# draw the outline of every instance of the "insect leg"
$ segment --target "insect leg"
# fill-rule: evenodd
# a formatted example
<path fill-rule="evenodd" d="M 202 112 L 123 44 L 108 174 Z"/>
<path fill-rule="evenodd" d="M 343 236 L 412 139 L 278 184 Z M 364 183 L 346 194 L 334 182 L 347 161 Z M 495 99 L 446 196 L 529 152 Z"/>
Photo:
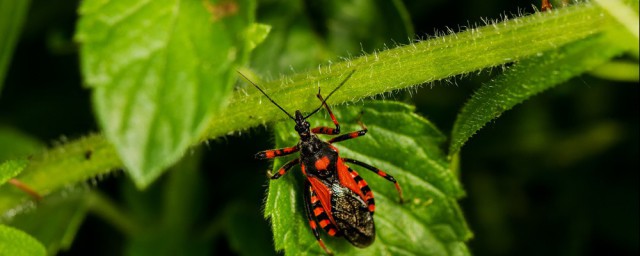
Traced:
<path fill-rule="evenodd" d="M 255 158 L 259 160 L 268 159 L 288 155 L 299 151 L 299 149 L 297 145 L 295 146 L 278 149 L 267 150 L 256 153 Z"/>
<path fill-rule="evenodd" d="M 402 191 L 396 179 L 392 176 L 377 168 L 370 165 L 354 159 L 347 158 L 343 158 L 342 157 L 343 161 L 355 164 L 363 167 L 392 182 L 393 182 L 398 192 L 400 199 L 401 204 L 404 200 L 403 201 Z"/>
<path fill-rule="evenodd" d="M 270 171 L 266 172 L 270 179 L 277 179 L 284 175 L 290 169 L 294 166 L 300 163 L 300 159 L 298 158 L 295 159 L 290 161 L 285 164 L 274 174 L 273 175 Z"/>
<path fill-rule="evenodd" d="M 329 140 L 328 143 L 332 144 L 333 143 L 338 142 L 363 136 L 367 133 L 368 129 L 367 128 L 362 122 L 358 121 L 358 122 L 362 128 L 362 130 L 352 132 L 335 137 Z"/>
<path fill-rule="evenodd" d="M 320 237 L 318 230 L 318 224 L 314 218 L 312 212 L 313 214 L 312 206 L 320 205 L 319 207 L 321 208 L 319 201 L 313 193 L 313 189 L 309 181 L 305 179 L 305 191 L 304 195 L 305 199 L 304 201 L 306 214 L 309 221 L 310 226 L 315 237 L 318 242 L 323 250 L 329 255 L 333 255 L 331 251 L 329 251 Z M 315 203 L 314 201 L 315 198 Z"/>
<path fill-rule="evenodd" d="M 335 126 L 335 128 L 325 127 L 324 126 L 320 127 L 312 128 L 311 132 L 318 134 L 324 134 L 335 135 L 340 134 L 340 126 L 336 118 L 328 105 L 324 100 L 319 91 L 317 95 L 317 98 L 321 100 L 323 104 L 323 105 L 327 110 Z"/>

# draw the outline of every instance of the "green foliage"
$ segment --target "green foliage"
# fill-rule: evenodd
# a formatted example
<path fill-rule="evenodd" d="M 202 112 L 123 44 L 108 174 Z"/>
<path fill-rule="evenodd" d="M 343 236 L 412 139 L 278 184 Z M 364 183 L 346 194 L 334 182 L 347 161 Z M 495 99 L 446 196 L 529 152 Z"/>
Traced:
<path fill-rule="evenodd" d="M 306 94 L 310 86 L 331 89 L 341 77 L 336 76 L 354 68 L 358 70 L 349 81 L 350 85 L 332 98 L 337 102 L 355 101 L 361 98 L 473 71 L 481 68 L 494 66 L 533 54 L 551 49 L 558 45 L 581 39 L 588 35 L 607 29 L 611 22 L 603 17 L 600 10 L 590 4 L 580 4 L 551 13 L 528 16 L 463 32 L 421 42 L 331 65 L 289 77 L 263 84 L 274 99 L 281 103 L 287 109 L 300 109 L 306 112 L 315 106 L 313 96 Z M 262 106 L 261 95 L 253 90 L 236 93 L 226 108 L 210 121 L 202 139 L 216 137 L 271 121 L 282 119 L 282 115 Z M 114 150 L 101 135 L 96 135 L 61 146 L 59 152 L 67 152 L 59 157 L 66 159 L 81 159 L 85 153 L 81 150 L 104 149 L 105 156 L 100 157 L 99 164 L 77 164 L 72 167 L 65 161 L 54 161 L 57 166 L 65 162 L 64 169 L 78 174 L 59 177 L 65 182 L 54 183 L 47 179 L 34 181 L 34 187 L 40 187 L 45 191 L 53 191 L 62 185 L 122 167 L 121 160 L 113 156 Z M 133 144 L 129 146 L 150 151 L 136 151 L 144 155 L 131 153 L 126 155 L 147 162 L 160 156 L 154 154 L 169 150 L 174 158 L 182 155 L 188 143 L 178 149 L 164 148 L 168 145 L 177 145 L 177 137 L 185 138 L 186 132 L 180 136 L 153 137 L 166 146 L 148 147 L 155 144 Z M 147 175 L 136 177 L 143 174 L 140 168 L 130 170 L 138 185 L 147 184 L 138 178 L 148 181 L 160 174 L 159 166 L 168 164 L 174 160 L 165 158 L 153 163 L 155 172 L 144 171 Z M 52 169 L 29 165 L 27 169 L 29 175 L 49 176 L 46 172 Z M 152 132 L 129 137 L 132 141 L 145 140 Z M 541 33 L 545 34 L 544 40 L 534 40 L 534 44 L 526 43 Z M 85 41 L 82 27 L 88 25 L 80 25 L 78 40 Z M 96 86 L 95 91 L 100 91 L 110 86 Z M 106 98 L 117 101 L 123 98 L 114 96 Z M 130 128 L 141 132 L 145 129 L 135 126 Z M 103 125 L 123 124 L 112 120 L 107 124 Z M 101 81 L 98 75 L 88 81 Z M 156 129 L 163 125 L 154 125 L 151 129 Z M 148 153 L 155 157 L 142 157 Z M 141 116 L 138 120 L 150 120 Z M 145 108 L 136 107 L 135 112 Z M 487 52 L 480 56 L 476 52 Z M 118 146 L 117 139 L 113 144 Z M 375 74 L 376 79 L 370 79 Z M 138 85 L 147 83 L 132 83 Z M 153 90 L 144 93 L 157 92 Z M 241 96 L 246 93 L 250 96 Z"/>
<path fill-rule="evenodd" d="M 199 255 L 209 255 L 212 245 L 202 238 L 200 227 L 196 225 L 199 213 L 203 206 L 202 201 L 203 181 L 202 174 L 198 169 L 202 154 L 197 151 L 185 157 L 170 169 L 166 179 L 154 187 L 144 193 L 140 193 L 130 184 L 124 188 L 125 204 L 120 212 L 127 212 L 127 215 L 113 216 L 103 216 L 111 219 L 116 218 L 115 222 L 127 224 L 119 226 L 129 238 L 125 248 L 125 254 L 134 255 L 174 255 L 178 254 Z"/>
<path fill-rule="evenodd" d="M 597 33 L 611 27 L 613 22 L 603 18 L 601 10 L 591 5 L 584 4 L 566 8 L 557 12 L 527 16 L 459 33 L 419 42 L 333 64 L 324 65 L 306 72 L 261 84 L 271 96 L 286 109 L 299 109 L 307 112 L 315 107 L 314 96 L 304 92 L 320 87 L 330 90 L 339 83 L 341 76 L 353 69 L 357 70 L 340 94 L 332 96 L 336 103 L 350 102 L 378 94 L 409 87 L 476 71 L 480 69 L 496 66 L 550 50 L 555 49 L 560 45 L 583 39 L 590 34 Z M 245 92 L 240 92 L 233 97 L 229 105 L 219 118 L 212 120 L 207 131 L 207 138 L 214 138 L 228 133 L 268 122 L 283 119 L 281 113 L 262 107 L 261 94 L 252 89 Z M 540 34 L 546 35 L 540 40 Z"/>
<path fill-rule="evenodd" d="M 105 140 L 103 136 L 90 135 L 75 141 L 49 149 L 44 153 L 34 155 L 29 159 L 28 164 L 19 177 L 22 182 L 29 185 L 34 190 L 44 195 L 62 190 L 71 184 L 81 183 L 87 180 L 109 172 L 122 165 L 114 150 Z M 2 186 L 0 189 L 0 210 L 5 214 L 13 208 L 22 208 L 21 205 L 29 198 L 25 193 L 9 186 Z"/>
<path fill-rule="evenodd" d="M 357 125 L 358 117 L 370 128 L 367 135 L 352 141 L 336 143 L 342 157 L 354 158 L 382 169 L 394 176 L 402 187 L 406 203 L 400 204 L 393 184 L 365 169 L 352 166 L 368 183 L 374 193 L 377 210 L 375 216 L 377 238 L 373 245 L 365 249 L 359 249 L 350 245 L 344 239 L 324 238 L 330 249 L 340 255 L 380 255 L 388 253 L 394 255 L 464 255 L 469 253 L 464 243 L 471 235 L 456 200 L 462 197 L 464 193 L 441 148 L 446 138 L 435 126 L 425 119 L 415 114 L 411 106 L 392 102 L 368 102 L 363 106 L 354 106 L 347 108 L 337 108 L 333 110 L 340 123 L 343 131 L 354 131 L 362 128 Z M 302 179 L 297 167 L 281 179 L 271 181 L 265 209 L 265 217 L 271 220 L 277 250 L 283 250 L 289 255 L 323 254 L 308 225 L 304 211 Z M 298 136 L 292 128 L 293 123 L 289 122 L 276 125 L 276 149 L 297 144 Z M 332 125 L 326 116 L 319 114 L 309 120 L 312 126 L 328 126 Z M 274 173 L 286 160 L 277 159 L 274 164 Z"/>
<path fill-rule="evenodd" d="M 6 182 L 10 179 L 18 175 L 25 168 L 27 164 L 27 160 L 9 160 L 0 164 L 0 185 L 4 184 Z"/>
<path fill-rule="evenodd" d="M 569 134 L 517 133 L 515 147 L 491 137 L 478 150 L 467 144 L 463 158 L 458 152 L 473 134 L 517 104 L 587 72 L 604 79 L 638 82 L 637 1 L 598 1 L 575 4 L 547 12 L 505 17 L 495 20 L 470 16 L 466 11 L 482 7 L 496 15 L 503 10 L 485 1 L 470 4 L 434 24 L 452 24 L 449 18 L 459 16 L 473 23 L 458 33 L 451 31 L 413 42 L 415 30 L 419 37 L 436 25 L 416 27 L 422 17 L 439 9 L 447 1 L 266 1 L 242 0 L 82 1 L 75 29 L 60 31 L 48 15 L 61 15 L 60 7 L 38 2 L 25 18 L 30 1 L 0 1 L 0 90 L 8 62 L 16 65 L 0 102 L 0 221 L 13 227 L 0 226 L 0 255 L 4 249 L 6 235 L 25 237 L 16 227 L 34 238 L 10 241 L 8 245 L 31 239 L 35 244 L 26 246 L 44 255 L 68 249 L 74 240 L 86 241 L 83 231 L 101 234 L 81 248 L 107 248 L 111 254 L 160 255 L 209 255 L 230 250 L 240 255 L 273 255 L 271 234 L 276 248 L 290 255 L 322 253 L 305 220 L 302 198 L 302 175 L 295 169 L 282 179 L 269 182 L 264 215 L 271 221 L 272 235 L 259 212 L 266 185 L 262 170 L 266 161 L 248 161 L 254 151 L 271 147 L 258 137 L 234 136 L 247 133 L 263 135 L 259 125 L 274 125 L 276 148 L 297 143 L 291 122 L 273 123 L 287 118 L 245 81 L 232 91 L 237 69 L 248 75 L 286 109 L 308 111 L 317 107 L 316 90 L 330 91 L 353 69 L 356 73 L 331 99 L 344 131 L 357 130 L 360 118 L 371 131 L 357 140 L 336 143 L 342 154 L 374 165 L 394 175 L 403 187 L 406 202 L 399 205 L 393 184 L 354 165 L 375 192 L 377 240 L 370 248 L 357 249 L 341 238 L 322 237 L 336 254 L 467 255 L 478 248 L 491 248 L 491 254 L 508 254 L 522 248 L 504 248 L 517 238 L 500 231 L 495 237 L 481 227 L 500 229 L 514 221 L 500 211 L 511 206 L 521 215 L 547 216 L 570 203 L 558 203 L 540 213 L 529 207 L 527 191 L 504 195 L 496 193 L 504 183 L 474 173 L 480 168 L 507 173 L 506 186 L 527 188 L 525 181 L 535 176 L 525 170 L 543 164 L 579 162 L 580 175 L 552 184 L 576 184 L 592 166 L 592 156 L 611 154 L 617 159 L 637 159 L 637 145 L 624 148 L 623 141 L 637 141 L 637 121 L 622 124 L 613 117 Z M 538 128 L 545 131 L 554 129 L 541 113 L 556 112 L 592 119 L 636 101 L 591 104 L 610 95 L 593 88 L 586 90 L 566 86 L 553 90 L 562 94 L 594 93 L 573 107 L 527 112 L 510 132 Z M 456 99 L 446 92 L 425 99 L 423 86 L 461 79 L 466 84 L 488 78 L 458 113 Z M 527 155 L 537 151 L 553 155 L 548 161 L 511 161 L 504 148 Z M 43 34 L 54 60 L 41 61 L 42 52 L 32 51 L 35 34 Z M 109 224 L 105 230 L 78 231 L 88 213 Z M 3 183 L 14 177 L 45 197 L 38 203 L 16 187 Z M 396 102 L 372 102 L 367 99 L 381 95 L 414 102 L 418 107 Z M 629 244 L 637 246 L 637 232 L 616 232 L 610 232 Z M 9 59 L 19 34 L 24 33 L 23 47 L 14 63 Z M 496 243 L 467 244 L 472 234 L 466 222 L 470 221 L 478 240 L 503 239 Z M 86 99 L 88 104 L 59 111 L 57 102 L 76 102 Z M 322 112 L 311 119 L 312 125 L 331 125 Z M 446 128 L 459 115 L 448 138 L 430 122 Z M 613 204 L 625 196 L 610 196 L 611 191 L 596 191 Z M 107 177 L 105 187 L 86 189 L 85 181 L 97 184 Z M 546 235 L 535 233 L 523 237 L 541 240 L 563 232 Z M 504 72 L 489 79 L 483 70 L 498 70 L 501 66 Z M 121 234 L 120 246 L 111 247 L 112 233 Z M 597 218 L 609 220 L 586 228 L 608 227 L 613 218 Z M 582 77 L 580 82 L 598 85 L 605 82 Z M 95 118 L 100 132 L 87 135 Z M 606 168 L 616 168 L 616 178 L 624 168 L 607 163 Z M 94 116 L 77 114 L 92 106 Z M 552 180 L 563 175 L 537 172 Z M 589 218 L 568 211 L 557 215 Z M 458 202 L 465 195 L 460 177 L 471 199 Z M 78 93 L 83 83 L 91 96 Z M 463 87 L 446 90 L 466 95 Z M 33 84 L 43 84 L 44 89 L 30 91 Z M 605 151 L 615 147 L 624 149 L 624 153 Z M 276 159 L 274 169 L 288 159 Z M 74 53 L 73 32 L 79 51 Z M 60 123 L 77 129 L 60 129 Z M 634 210 L 615 213 L 632 215 Z M 75 20 L 74 11 L 65 14 Z M 66 51 L 54 49 L 66 44 Z"/>
<path fill-rule="evenodd" d="M 25 213 L 16 215 L 11 221 L 12 226 L 24 231 L 35 238 L 45 246 L 49 255 L 53 255 L 62 250 L 68 250 L 71 246 L 75 238 L 77 232 L 87 213 L 86 194 L 86 190 L 81 188 L 68 188 L 64 192 L 49 197 L 38 205 L 37 211 L 29 211 Z"/>
<path fill-rule="evenodd" d="M 29 0 L 18 1 L 8 0 L 0 0 L 0 36 L 0 61 L 0 93 L 1 93 L 5 78 L 5 75 L 16 43 L 21 31 L 22 27 L 30 2 Z"/>
<path fill-rule="evenodd" d="M 622 54 L 623 48 L 610 47 L 611 37 L 600 35 L 568 45 L 559 49 L 544 53 L 540 56 L 522 61 L 511 67 L 500 76 L 477 91 L 461 111 L 454 125 L 451 136 L 451 143 L 449 151 L 450 156 L 457 154 L 462 146 L 467 140 L 487 123 L 498 117 L 504 112 L 510 109 L 515 105 L 543 91 L 603 64 L 615 56 Z"/>
<path fill-rule="evenodd" d="M 82 65 L 86 83 L 93 88 L 93 100 L 97 116 L 106 136 L 113 145 L 139 189 L 146 187 L 168 167 L 179 159 L 190 145 L 197 140 L 209 121 L 225 104 L 235 79 L 235 69 L 247 60 L 249 49 L 246 38 L 264 37 L 263 29 L 246 30 L 252 25 L 255 2 L 248 0 L 233 4 L 239 9 L 230 13 L 224 13 L 224 1 L 212 2 L 166 0 L 168 1 L 112 1 L 108 2 L 84 1 L 80 9 L 81 18 L 78 25 L 77 40 L 82 43 Z M 204 6 L 208 3 L 211 9 L 208 13 Z"/>
<path fill-rule="evenodd" d="M 638 41 L 640 38 L 640 27 L 638 23 L 638 12 L 634 11 L 634 7 L 637 11 L 638 6 L 638 1 L 626 1 L 636 6 L 625 5 L 621 0 L 597 0 L 593 2 L 595 2 L 608 12 L 612 16 L 622 25 L 626 28 L 627 32 L 631 34 L 635 38 L 636 42 L 636 52 L 637 54 Z"/>
<path fill-rule="evenodd" d="M 45 248 L 37 240 L 20 230 L 3 225 L 0 225 L 0 255 L 30 256 L 46 255 Z"/>

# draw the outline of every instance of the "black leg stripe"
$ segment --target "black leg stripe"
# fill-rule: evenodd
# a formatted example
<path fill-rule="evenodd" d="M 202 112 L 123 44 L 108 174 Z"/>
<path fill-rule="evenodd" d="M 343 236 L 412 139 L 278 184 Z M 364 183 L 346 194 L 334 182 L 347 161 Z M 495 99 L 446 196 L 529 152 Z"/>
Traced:
<path fill-rule="evenodd" d="M 317 218 L 319 222 L 323 220 L 329 220 L 329 218 L 326 212 L 322 212 L 321 214 L 317 215 L 316 214 L 316 218 Z"/>

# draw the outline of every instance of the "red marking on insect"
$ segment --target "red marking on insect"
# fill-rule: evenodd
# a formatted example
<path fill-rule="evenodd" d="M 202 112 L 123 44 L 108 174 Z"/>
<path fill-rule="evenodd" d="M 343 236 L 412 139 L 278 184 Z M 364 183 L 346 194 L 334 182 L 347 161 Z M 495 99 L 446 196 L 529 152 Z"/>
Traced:
<path fill-rule="evenodd" d="M 275 151 L 266 151 L 266 158 L 274 158 L 275 156 Z"/>
<path fill-rule="evenodd" d="M 329 164 L 330 164 L 330 159 L 326 156 L 321 157 L 323 158 L 318 159 L 315 163 L 315 168 L 318 170 L 326 170 Z"/>
<path fill-rule="evenodd" d="M 307 179 L 314 193 L 316 193 L 320 203 L 327 214 L 332 221 L 330 221 L 335 223 L 335 221 L 333 221 L 331 202 L 331 193 L 327 187 L 318 179 L 313 177 L 311 177 Z"/>
<path fill-rule="evenodd" d="M 330 221 L 328 220 L 323 220 L 321 221 L 320 222 L 320 226 L 323 228 L 330 224 Z"/>
<path fill-rule="evenodd" d="M 362 199 L 366 201 L 364 196 L 361 190 L 361 186 L 358 185 L 358 182 L 356 182 L 352 175 L 349 171 L 349 167 L 343 163 L 342 159 L 338 159 L 337 162 L 337 172 L 340 183 L 342 185 L 348 188 L 352 191 L 359 195 Z"/>
<path fill-rule="evenodd" d="M 340 125 L 326 102 L 334 92 L 346 83 L 349 78 L 355 73 L 354 69 L 324 100 L 319 91 L 316 96 L 321 100 L 321 105 L 305 117 L 299 110 L 295 111 L 295 117 L 285 110 L 272 99 L 258 86 L 245 77 L 254 86 L 276 106 L 296 122 L 295 129 L 300 139 L 296 146 L 280 149 L 263 151 L 256 154 L 256 159 L 267 159 L 300 152 L 299 157 L 284 164 L 280 171 L 270 179 L 278 179 L 294 166 L 300 164 L 301 170 L 305 177 L 305 208 L 310 227 L 321 248 L 327 253 L 331 254 L 320 237 L 318 231 L 318 224 L 326 231 L 329 236 L 344 236 L 349 242 L 358 247 L 366 247 L 373 243 L 375 236 L 375 230 L 373 216 L 375 209 L 375 203 L 372 191 L 359 174 L 348 166 L 347 162 L 363 167 L 394 183 L 402 203 L 402 193 L 398 182 L 391 176 L 372 166 L 354 159 L 340 157 L 337 148 L 330 144 L 363 136 L 367 133 L 368 129 L 360 122 L 362 130 L 340 135 Z M 336 128 L 320 127 L 312 128 L 306 119 L 324 107 L 327 111 Z M 320 140 L 316 134 L 339 135 L 327 141 Z"/>

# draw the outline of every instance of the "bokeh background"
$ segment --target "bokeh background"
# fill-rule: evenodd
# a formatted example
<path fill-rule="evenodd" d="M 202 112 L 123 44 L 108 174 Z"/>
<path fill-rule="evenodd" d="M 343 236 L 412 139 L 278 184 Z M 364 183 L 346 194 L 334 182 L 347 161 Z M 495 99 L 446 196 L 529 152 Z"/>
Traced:
<path fill-rule="evenodd" d="M 614 82 L 585 74 L 528 100 L 486 126 L 461 151 L 461 178 L 468 195 L 460 202 L 475 237 L 469 243 L 472 253 L 478 255 L 638 255 L 639 155 L 639 82 Z M 406 9 L 397 9 L 399 1 L 312 1 L 285 1 L 265 0 L 258 3 L 257 21 L 274 26 L 270 37 L 255 52 L 250 67 L 267 78 L 315 67 L 320 63 L 404 44 L 411 38 L 427 38 L 450 28 L 456 32 L 462 27 L 482 23 L 481 18 L 497 19 L 504 15 L 535 12 L 531 5 L 539 5 L 539 1 L 505 0 L 480 1 L 408 0 L 402 1 Z M 49 145 L 98 131 L 90 101 L 90 90 L 83 88 L 79 65 L 78 46 L 73 40 L 79 2 L 34 0 L 10 65 L 0 100 L 0 126 L 34 138 Z M 265 171 L 270 167 L 268 162 L 253 160 L 253 153 L 272 147 L 273 140 L 268 128 L 258 127 L 235 135 L 214 140 L 188 153 L 197 166 L 193 185 L 183 199 L 189 227 L 205 227 L 206 237 L 215 242 L 186 241 L 194 250 L 223 255 L 274 255 L 268 222 L 262 219 L 262 208 L 267 182 Z M 420 86 L 414 93 L 398 92 L 390 98 L 415 104 L 418 112 L 432 121 L 446 134 L 450 131 L 457 113 L 468 98 L 483 83 L 501 72 L 499 68 Z M 161 202 L 172 187 L 169 173 L 144 192 L 136 191 L 122 170 L 91 182 L 91 189 L 99 190 L 136 219 L 143 221 L 160 216 L 166 209 Z M 90 213 L 81 225 L 73 246 L 61 255 L 117 255 L 127 250 L 130 240 L 113 225 Z M 153 238 L 137 238 L 152 243 Z"/>

